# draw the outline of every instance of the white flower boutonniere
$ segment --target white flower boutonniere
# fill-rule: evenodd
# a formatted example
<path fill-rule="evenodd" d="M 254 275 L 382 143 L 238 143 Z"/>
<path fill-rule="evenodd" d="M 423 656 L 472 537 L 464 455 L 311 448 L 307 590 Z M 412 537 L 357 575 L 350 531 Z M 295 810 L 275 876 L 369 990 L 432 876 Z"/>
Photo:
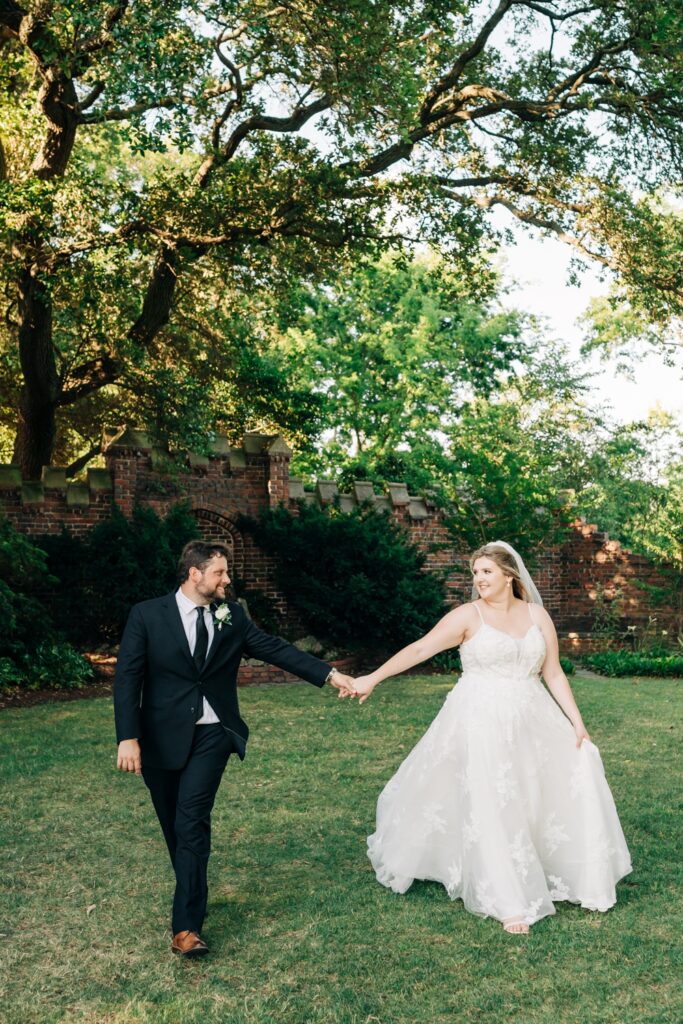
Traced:
<path fill-rule="evenodd" d="M 222 603 L 214 609 L 213 614 L 214 621 L 216 628 L 220 631 L 224 625 L 231 625 L 231 612 L 228 605 L 226 603 Z"/>

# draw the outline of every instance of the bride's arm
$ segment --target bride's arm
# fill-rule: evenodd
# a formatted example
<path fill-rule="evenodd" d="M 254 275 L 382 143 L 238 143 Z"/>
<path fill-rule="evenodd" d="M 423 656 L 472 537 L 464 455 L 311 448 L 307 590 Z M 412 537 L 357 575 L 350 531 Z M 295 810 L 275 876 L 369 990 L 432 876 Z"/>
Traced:
<path fill-rule="evenodd" d="M 572 724 L 577 738 L 577 746 L 580 746 L 584 739 L 590 739 L 584 724 L 569 683 L 560 663 L 559 654 L 559 648 L 556 631 L 551 618 L 545 610 L 534 608 L 535 614 L 539 615 L 543 618 L 539 625 L 542 630 L 546 644 L 546 656 L 542 669 L 542 675 L 551 694 Z"/>
<path fill-rule="evenodd" d="M 464 639 L 468 628 L 471 624 L 472 606 L 462 605 L 450 611 L 424 636 L 403 648 L 370 674 L 356 678 L 354 682 L 355 695 L 359 696 L 361 704 L 368 698 L 377 684 L 386 679 L 403 672 L 429 659 L 437 654 L 460 644 Z"/>

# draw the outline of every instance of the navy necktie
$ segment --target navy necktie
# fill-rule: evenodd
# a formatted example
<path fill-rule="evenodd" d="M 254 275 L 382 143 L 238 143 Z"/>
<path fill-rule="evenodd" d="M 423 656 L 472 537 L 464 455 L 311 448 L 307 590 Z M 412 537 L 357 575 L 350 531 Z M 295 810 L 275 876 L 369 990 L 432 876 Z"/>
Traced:
<path fill-rule="evenodd" d="M 208 648 L 208 632 L 204 616 L 204 606 L 197 606 L 196 640 L 193 654 L 193 658 L 196 666 L 199 671 L 203 668 Z"/>

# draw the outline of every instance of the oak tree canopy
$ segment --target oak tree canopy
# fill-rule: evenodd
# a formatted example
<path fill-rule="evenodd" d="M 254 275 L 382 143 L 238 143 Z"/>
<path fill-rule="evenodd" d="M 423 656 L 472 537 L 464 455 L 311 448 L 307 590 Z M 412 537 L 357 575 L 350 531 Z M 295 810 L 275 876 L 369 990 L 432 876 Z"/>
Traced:
<path fill-rule="evenodd" d="M 96 0 L 0 0 L 0 232 L 3 317 L 1 369 L 5 429 L 18 422 L 13 454 L 25 477 L 36 478 L 45 463 L 75 455 L 72 472 L 91 455 L 108 409 L 137 412 L 166 430 L 200 434 L 208 424 L 233 426 L 237 415 L 315 418 L 315 404 L 293 380 L 283 382 L 267 351 L 267 304 L 296 282 L 326 278 L 349 262 L 398 244 L 431 243 L 483 294 L 490 285 L 490 256 L 497 243 L 489 212 L 501 206 L 531 229 L 560 236 L 581 258 L 596 261 L 610 271 L 633 306 L 655 321 L 682 314 L 682 224 L 675 202 L 682 164 L 683 13 L 677 0 L 499 0 L 286 0 L 182 0 L 115 2 Z"/>

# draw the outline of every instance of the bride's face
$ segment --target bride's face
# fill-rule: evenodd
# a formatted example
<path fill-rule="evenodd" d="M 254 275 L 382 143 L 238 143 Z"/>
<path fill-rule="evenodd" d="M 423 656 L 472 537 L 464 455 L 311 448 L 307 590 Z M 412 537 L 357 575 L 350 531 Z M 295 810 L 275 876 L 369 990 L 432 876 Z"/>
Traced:
<path fill-rule="evenodd" d="M 473 568 L 473 581 L 480 596 L 485 599 L 496 599 L 502 597 L 508 588 L 508 578 L 494 561 L 490 558 L 483 556 L 475 561 Z"/>

